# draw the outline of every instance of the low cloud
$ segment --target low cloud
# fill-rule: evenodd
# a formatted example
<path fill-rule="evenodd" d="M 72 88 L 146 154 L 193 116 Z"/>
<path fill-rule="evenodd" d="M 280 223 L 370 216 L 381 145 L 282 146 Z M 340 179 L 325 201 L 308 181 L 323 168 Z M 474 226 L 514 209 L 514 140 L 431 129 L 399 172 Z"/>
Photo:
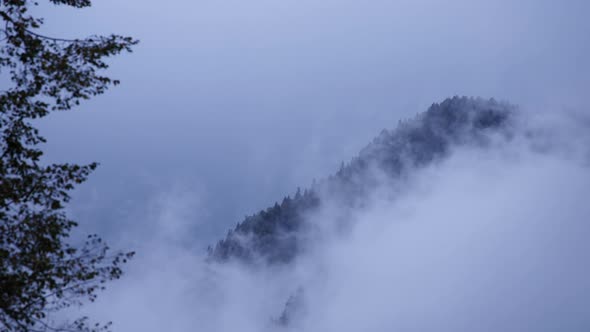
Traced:
<path fill-rule="evenodd" d="M 580 331 L 590 329 L 590 246 L 589 203 L 590 192 L 588 123 L 578 116 L 523 117 L 516 135 L 509 140 L 494 140 L 486 147 L 457 147 L 442 161 L 416 171 L 392 188 L 391 183 L 374 191 L 368 203 L 347 213 L 347 228 L 335 227 L 342 218 L 340 207 L 329 204 L 307 221 L 315 227 L 304 254 L 289 265 L 255 266 L 235 262 L 219 263 L 207 262 L 202 243 L 186 243 L 186 220 L 193 219 L 194 200 L 183 194 L 160 198 L 149 214 L 157 217 L 156 227 L 134 240 L 145 243 L 123 279 L 112 284 L 98 302 L 84 307 L 94 318 L 114 321 L 114 331 L 482 331 Z M 288 323 L 280 322 L 289 298 L 291 303 Z"/>

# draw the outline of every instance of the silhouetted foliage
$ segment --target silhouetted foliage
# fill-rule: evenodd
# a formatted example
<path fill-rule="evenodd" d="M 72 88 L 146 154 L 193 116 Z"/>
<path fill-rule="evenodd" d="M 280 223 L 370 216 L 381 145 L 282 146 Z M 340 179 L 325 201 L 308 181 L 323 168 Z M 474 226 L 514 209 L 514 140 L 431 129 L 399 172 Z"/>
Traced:
<path fill-rule="evenodd" d="M 281 314 L 275 322 L 280 326 L 287 326 L 298 316 L 302 314 L 301 311 L 304 307 L 304 296 L 305 296 L 303 288 L 298 288 L 294 294 L 289 297 L 285 304 L 284 309 Z"/>
<path fill-rule="evenodd" d="M 396 129 L 392 131 L 384 130 L 349 163 L 343 164 L 335 174 L 314 184 L 302 194 L 299 188 L 293 198 L 286 197 L 282 203 L 245 219 L 210 251 L 211 258 L 221 261 L 232 259 L 251 261 L 261 259 L 267 263 L 284 263 L 292 261 L 302 249 L 300 238 L 306 215 L 312 213 L 321 206 L 320 193 L 328 193 L 330 197 L 341 201 L 343 206 L 351 206 L 358 203 L 372 189 L 381 184 L 382 175 L 395 179 L 409 170 L 425 166 L 449 153 L 450 147 L 455 144 L 487 144 L 491 132 L 509 133 L 509 121 L 515 107 L 504 103 L 476 98 L 454 97 L 432 105 L 426 112 L 418 114 L 414 120 L 400 121 Z"/>
<path fill-rule="evenodd" d="M 95 300 L 97 291 L 103 288 L 106 281 L 121 277 L 121 266 L 133 253 L 108 253 L 108 247 L 95 235 L 90 235 L 81 247 L 70 245 L 68 238 L 72 230 L 77 224 L 65 215 L 64 206 L 70 199 L 69 193 L 75 185 L 83 182 L 96 165 L 56 164 L 45 165 L 40 161 L 43 152 L 39 147 L 45 140 L 31 121 L 46 116 L 52 111 L 69 110 L 81 101 L 102 93 L 110 86 L 120 82 L 101 75 L 100 71 L 108 67 L 104 59 L 130 49 L 137 42 L 130 37 L 112 36 L 94 36 L 83 39 L 69 40 L 46 36 L 39 32 L 44 19 L 31 15 L 31 9 L 38 3 L 27 0 L 0 0 L 0 70 L 3 82 L 12 82 L 11 86 L 0 91 L 0 331 L 86 331 L 103 330 L 106 326 L 90 324 L 85 317 L 69 322 L 56 322 L 50 314 L 70 306 L 82 304 L 83 300 Z M 49 0 L 56 5 L 66 5 L 79 8 L 90 6 L 90 0 Z"/>

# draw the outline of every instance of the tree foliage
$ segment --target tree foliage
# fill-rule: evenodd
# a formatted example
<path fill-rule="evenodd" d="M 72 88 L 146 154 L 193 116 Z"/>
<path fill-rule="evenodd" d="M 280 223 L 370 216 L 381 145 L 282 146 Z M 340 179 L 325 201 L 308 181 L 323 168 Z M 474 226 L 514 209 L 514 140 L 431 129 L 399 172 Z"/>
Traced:
<path fill-rule="evenodd" d="M 56 321 L 54 315 L 57 311 L 96 298 L 96 292 L 104 287 L 105 282 L 121 277 L 121 266 L 133 253 L 111 253 L 101 239 L 95 235 L 89 235 L 84 245 L 75 247 L 68 238 L 77 223 L 66 216 L 64 206 L 70 199 L 69 193 L 76 184 L 82 183 L 97 165 L 59 164 L 44 164 L 41 159 L 43 152 L 39 145 L 46 142 L 32 122 L 36 119 L 44 117 L 54 111 L 70 110 L 82 101 L 103 93 L 108 87 L 120 83 L 100 74 L 107 67 L 106 58 L 127 51 L 138 42 L 134 39 L 117 35 L 97 36 L 71 40 L 47 36 L 41 33 L 43 18 L 32 15 L 31 10 L 38 2 L 26 0 L 0 0 L 0 85 L 0 219 L 0 331 L 92 331 L 102 329 L 107 326 L 89 324 L 86 317 L 68 322 Z M 49 0 L 56 5 L 65 5 L 79 8 L 91 6 L 90 0 Z"/>
<path fill-rule="evenodd" d="M 322 206 L 322 198 L 327 197 L 338 202 L 340 208 L 362 205 L 365 197 L 385 179 L 398 179 L 411 170 L 426 166 L 448 154 L 453 145 L 468 144 L 486 145 L 491 132 L 509 134 L 514 107 L 505 103 L 477 98 L 454 97 L 432 105 L 427 111 L 419 114 L 413 119 L 400 122 L 395 130 L 384 130 L 354 158 L 347 164 L 343 163 L 335 174 L 314 184 L 302 194 L 298 188 L 294 198 L 286 197 L 282 203 L 247 217 L 214 246 L 210 248 L 210 259 L 221 261 L 236 259 L 248 262 L 260 261 L 271 264 L 292 262 L 302 250 L 301 239 L 305 239 L 305 216 L 312 214 Z"/>

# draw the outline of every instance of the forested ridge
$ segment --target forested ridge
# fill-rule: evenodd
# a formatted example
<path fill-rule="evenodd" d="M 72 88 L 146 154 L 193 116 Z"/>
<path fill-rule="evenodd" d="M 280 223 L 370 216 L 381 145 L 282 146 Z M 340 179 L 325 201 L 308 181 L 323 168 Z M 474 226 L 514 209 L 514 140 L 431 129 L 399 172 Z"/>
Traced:
<path fill-rule="evenodd" d="M 486 144 L 491 133 L 499 133 L 509 136 L 510 123 L 515 107 L 509 104 L 490 99 L 463 97 L 454 97 L 431 105 L 427 111 L 418 114 L 415 118 L 399 122 L 395 130 L 384 130 L 355 157 L 328 178 L 313 183 L 310 188 L 302 190 L 298 188 L 293 197 L 287 196 L 279 203 L 246 218 L 237 224 L 233 230 L 229 230 L 225 238 L 209 249 L 210 260 L 221 261 L 235 259 L 248 262 L 261 261 L 268 263 L 286 263 L 292 261 L 303 249 L 301 243 L 301 231 L 306 225 L 305 216 L 319 209 L 326 194 L 332 199 L 341 200 L 347 207 L 356 204 L 385 178 L 397 178 L 408 172 L 427 165 L 446 156 L 453 145 Z"/>

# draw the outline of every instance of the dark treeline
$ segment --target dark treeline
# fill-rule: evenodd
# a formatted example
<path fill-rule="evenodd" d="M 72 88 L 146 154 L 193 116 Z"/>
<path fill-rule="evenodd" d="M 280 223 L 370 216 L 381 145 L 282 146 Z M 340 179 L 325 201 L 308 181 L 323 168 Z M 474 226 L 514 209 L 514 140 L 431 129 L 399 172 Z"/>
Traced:
<path fill-rule="evenodd" d="M 384 177 L 394 179 L 411 170 L 428 165 L 432 162 L 445 156 L 453 145 L 478 144 L 486 144 L 491 132 L 501 132 L 508 135 L 508 124 L 514 109 L 511 105 L 490 99 L 455 97 L 431 105 L 427 111 L 420 113 L 413 119 L 399 122 L 396 130 L 384 130 L 354 158 L 347 164 L 343 164 L 335 174 L 314 184 L 301 192 L 299 188 L 293 197 L 287 196 L 280 203 L 247 217 L 214 246 L 209 248 L 210 259 L 220 261 L 235 259 L 250 262 L 258 258 L 267 263 L 284 263 L 292 261 L 302 249 L 301 242 L 301 230 L 305 226 L 305 216 L 318 210 L 322 203 L 322 197 L 339 200 L 345 206 L 352 206 L 357 203 L 372 189 L 383 182 Z"/>

